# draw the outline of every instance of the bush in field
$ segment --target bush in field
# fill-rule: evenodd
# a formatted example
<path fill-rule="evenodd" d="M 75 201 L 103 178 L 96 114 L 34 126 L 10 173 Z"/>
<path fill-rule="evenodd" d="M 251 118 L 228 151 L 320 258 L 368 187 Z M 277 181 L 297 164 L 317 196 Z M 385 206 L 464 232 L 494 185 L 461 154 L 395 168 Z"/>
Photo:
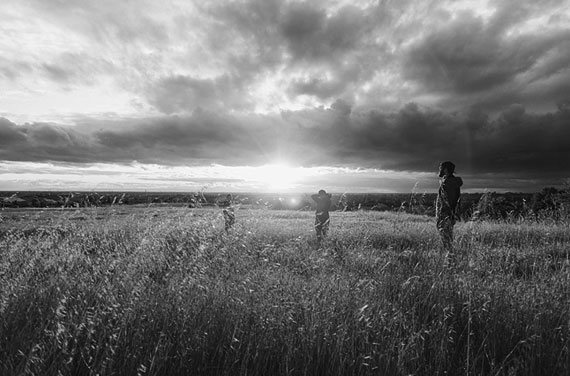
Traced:
<path fill-rule="evenodd" d="M 554 219 L 568 218 L 570 211 L 570 185 L 566 184 L 567 185 L 566 189 L 561 190 L 553 187 L 545 188 L 540 192 L 534 194 L 533 196 L 531 205 L 533 214 L 540 218 L 556 218 Z"/>
<path fill-rule="evenodd" d="M 570 233 L 568 224 L 467 222 L 458 224 L 456 240 L 459 255 L 455 263 L 446 267 L 438 250 L 439 242 L 431 218 L 400 213 L 355 212 L 333 213 L 331 233 L 322 249 L 315 246 L 311 212 L 238 210 L 236 227 L 226 235 L 220 212 L 206 209 L 133 210 L 129 212 L 93 211 L 60 214 L 59 218 L 36 217 L 35 222 L 2 221 L 0 247 L 0 375 L 24 374 L 63 375 L 93 374 L 150 375 L 192 374 L 197 375 L 466 375 L 561 375 L 568 372 L 570 303 L 568 294 Z"/>

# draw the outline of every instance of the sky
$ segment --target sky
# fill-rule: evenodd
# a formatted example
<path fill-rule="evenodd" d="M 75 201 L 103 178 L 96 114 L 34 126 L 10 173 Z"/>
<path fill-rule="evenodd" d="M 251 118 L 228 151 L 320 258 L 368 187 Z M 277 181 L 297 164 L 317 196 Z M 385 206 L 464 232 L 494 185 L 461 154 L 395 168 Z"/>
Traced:
<path fill-rule="evenodd" d="M 453 160 L 466 191 L 534 191 L 566 183 L 570 176 L 570 0 L 436 0 L 432 1 L 386 0 L 277 1 L 271 0 L 198 1 L 186 0 L 2 0 L 0 8 L 0 190 L 275 191 L 392 192 L 432 191 L 438 187 L 437 171 L 440 161 Z"/>

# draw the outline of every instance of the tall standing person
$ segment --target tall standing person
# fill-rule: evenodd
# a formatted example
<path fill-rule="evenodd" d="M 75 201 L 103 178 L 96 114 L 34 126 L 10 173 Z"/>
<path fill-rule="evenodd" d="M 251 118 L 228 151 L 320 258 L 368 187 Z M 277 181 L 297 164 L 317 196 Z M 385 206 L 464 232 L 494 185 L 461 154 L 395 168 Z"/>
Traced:
<path fill-rule="evenodd" d="M 311 196 L 317 205 L 316 212 L 315 224 L 315 228 L 317 239 L 318 244 L 320 245 L 321 241 L 326 236 L 330 222 L 330 217 L 329 212 L 331 205 L 331 199 L 332 195 L 321 189 L 318 193 Z"/>
<path fill-rule="evenodd" d="M 453 252 L 453 228 L 455 224 L 460 196 L 460 187 L 464 184 L 460 177 L 454 176 L 455 166 L 451 161 L 446 161 L 440 164 L 439 169 L 440 185 L 436 202 L 436 226 L 441 238 L 444 250 L 448 253 Z"/>

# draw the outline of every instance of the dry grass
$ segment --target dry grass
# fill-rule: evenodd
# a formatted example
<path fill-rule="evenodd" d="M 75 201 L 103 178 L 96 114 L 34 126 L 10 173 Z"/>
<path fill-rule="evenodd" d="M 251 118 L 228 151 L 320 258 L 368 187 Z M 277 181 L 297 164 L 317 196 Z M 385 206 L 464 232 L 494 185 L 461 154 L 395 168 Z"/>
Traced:
<path fill-rule="evenodd" d="M 569 223 L 460 223 L 456 228 L 457 261 L 444 266 L 432 218 L 392 213 L 361 212 L 333 213 L 331 233 L 322 249 L 316 249 L 312 231 L 313 215 L 307 212 L 238 211 L 236 227 L 226 235 L 220 211 L 205 209 L 128 209 L 119 212 L 108 209 L 88 209 L 76 212 L 3 212 L 0 234 L 0 375 L 75 375 L 170 375 L 174 374 L 215 375 L 563 375 L 569 372 L 570 266 L 569 262 L 570 228 Z"/>

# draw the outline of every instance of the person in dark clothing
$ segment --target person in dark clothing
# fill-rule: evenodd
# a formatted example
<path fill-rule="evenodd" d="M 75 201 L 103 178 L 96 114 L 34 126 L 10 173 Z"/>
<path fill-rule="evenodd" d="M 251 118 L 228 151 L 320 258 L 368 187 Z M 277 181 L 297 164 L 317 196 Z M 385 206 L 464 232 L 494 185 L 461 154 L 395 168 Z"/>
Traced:
<path fill-rule="evenodd" d="M 224 209 L 223 210 L 223 214 L 225 222 L 225 231 L 227 232 L 234 225 L 235 221 L 235 215 L 234 208 L 232 205 L 232 196 L 231 194 L 227 194 L 226 198 L 217 202 L 218 206 L 219 206 Z"/>
<path fill-rule="evenodd" d="M 457 216 L 457 212 L 459 207 L 460 193 L 460 188 L 463 184 L 462 178 L 454 176 L 455 166 L 451 161 L 446 161 L 440 164 L 439 169 L 440 185 L 436 201 L 436 226 L 442 240 L 443 248 L 448 252 L 452 252 L 453 234 L 453 229 Z"/>
<path fill-rule="evenodd" d="M 321 189 L 318 193 L 311 196 L 317 205 L 316 212 L 315 224 L 315 228 L 317 239 L 319 244 L 326 235 L 327 234 L 330 221 L 329 211 L 331 206 L 331 199 L 332 195 Z"/>

